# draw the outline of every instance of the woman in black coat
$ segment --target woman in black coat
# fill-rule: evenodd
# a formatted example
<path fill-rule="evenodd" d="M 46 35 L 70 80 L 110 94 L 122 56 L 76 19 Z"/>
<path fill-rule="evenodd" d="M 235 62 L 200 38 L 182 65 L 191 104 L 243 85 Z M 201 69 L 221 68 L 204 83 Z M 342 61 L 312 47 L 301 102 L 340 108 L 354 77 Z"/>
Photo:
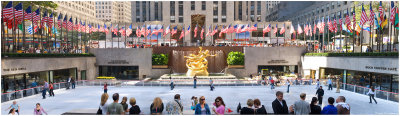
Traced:
<path fill-rule="evenodd" d="M 321 114 L 321 107 L 315 104 L 319 103 L 318 102 L 318 101 L 317 97 L 313 97 L 311 103 L 310 102 L 310 107 L 311 111 L 310 114 L 319 115 Z"/>

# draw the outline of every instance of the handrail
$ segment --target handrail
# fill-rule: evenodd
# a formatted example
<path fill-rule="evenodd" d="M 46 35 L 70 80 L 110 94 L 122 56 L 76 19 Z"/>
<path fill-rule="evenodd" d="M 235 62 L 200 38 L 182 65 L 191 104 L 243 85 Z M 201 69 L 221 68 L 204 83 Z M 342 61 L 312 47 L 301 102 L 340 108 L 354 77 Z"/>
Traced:
<path fill-rule="evenodd" d="M 344 84 L 351 85 L 363 88 L 370 89 L 370 88 L 357 85 L 346 83 L 342 83 Z M 386 91 L 377 89 L 374 90 L 385 92 L 396 94 L 398 94 L 398 93 Z"/>
<path fill-rule="evenodd" d="M 10 93 L 13 93 L 26 90 L 35 88 L 44 87 L 44 85 L 40 85 L 42 86 L 38 86 L 24 89 L 14 91 L 3 93 L 2 94 L 2 95 Z M 57 83 L 52 83 L 54 84 L 58 84 L 65 83 L 67 82 L 61 82 Z"/>

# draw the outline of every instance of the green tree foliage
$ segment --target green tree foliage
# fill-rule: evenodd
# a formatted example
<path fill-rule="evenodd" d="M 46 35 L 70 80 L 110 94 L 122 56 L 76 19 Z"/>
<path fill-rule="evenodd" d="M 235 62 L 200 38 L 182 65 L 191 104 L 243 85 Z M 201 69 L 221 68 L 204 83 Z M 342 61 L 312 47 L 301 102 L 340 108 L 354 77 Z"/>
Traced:
<path fill-rule="evenodd" d="M 152 65 L 167 65 L 168 63 L 168 55 L 166 54 L 153 54 L 152 57 Z"/>
<path fill-rule="evenodd" d="M 227 61 L 228 65 L 244 65 L 244 53 L 240 52 L 230 52 L 228 55 Z"/>
<path fill-rule="evenodd" d="M 353 4 L 352 8 L 354 8 L 355 5 L 356 18 L 356 22 L 360 22 L 361 18 L 362 8 L 362 2 L 358 1 L 354 1 Z M 372 8 L 375 13 L 375 15 L 379 16 L 379 10 L 378 12 L 379 5 L 379 1 L 372 1 Z M 370 16 L 370 4 L 368 3 L 369 4 L 364 4 L 364 9 L 368 17 Z M 382 7 L 385 11 L 386 13 L 387 11 L 387 5 L 391 5 L 390 4 L 389 2 L 382 2 Z M 350 10 L 349 8 L 349 12 L 352 12 L 354 11 L 350 11 Z M 352 17 L 352 13 L 348 13 L 351 15 Z M 368 22 L 367 24 L 369 24 Z"/>

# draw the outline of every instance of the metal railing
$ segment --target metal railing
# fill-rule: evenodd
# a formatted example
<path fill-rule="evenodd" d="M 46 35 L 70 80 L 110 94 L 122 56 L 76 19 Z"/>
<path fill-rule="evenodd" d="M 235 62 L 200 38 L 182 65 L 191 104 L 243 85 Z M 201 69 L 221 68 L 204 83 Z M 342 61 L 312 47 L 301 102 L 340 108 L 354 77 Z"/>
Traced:
<path fill-rule="evenodd" d="M 352 92 L 361 94 L 366 95 L 368 96 L 367 92 L 368 93 L 370 88 L 365 87 L 352 84 L 344 83 L 342 83 L 340 87 L 340 89 L 345 90 Z M 378 98 L 391 101 L 398 102 L 399 102 L 399 94 L 397 93 L 381 90 L 375 89 L 375 97 Z M 336 87 L 336 82 L 333 82 L 332 85 L 335 89 Z"/>

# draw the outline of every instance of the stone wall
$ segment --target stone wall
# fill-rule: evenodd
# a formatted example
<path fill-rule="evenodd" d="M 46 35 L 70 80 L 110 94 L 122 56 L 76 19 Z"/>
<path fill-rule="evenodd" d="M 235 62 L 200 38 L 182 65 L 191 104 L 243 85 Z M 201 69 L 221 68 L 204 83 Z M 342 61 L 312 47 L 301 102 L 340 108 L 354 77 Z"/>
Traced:
<path fill-rule="evenodd" d="M 119 49 L 111 48 L 105 48 L 107 49 L 101 48 L 95 48 L 90 50 L 90 54 L 91 53 L 95 54 L 96 58 L 96 68 L 98 68 L 98 66 L 138 66 L 139 70 L 139 79 L 142 79 L 143 75 L 149 76 L 152 72 L 151 73 L 152 65 L 152 48 L 130 49 L 132 48 L 117 48 Z"/>
<path fill-rule="evenodd" d="M 257 73 L 258 67 L 259 65 L 270 66 L 282 65 L 287 66 L 292 65 L 296 65 L 300 64 L 300 57 L 305 53 L 306 49 L 305 47 L 246 47 L 244 48 L 245 58 L 245 71 L 246 75 Z"/>
<path fill-rule="evenodd" d="M 319 69 L 322 68 L 330 68 L 341 69 L 352 70 L 368 72 L 378 73 L 393 74 L 398 75 L 399 61 L 398 57 L 331 57 L 311 56 L 304 56 L 304 58 L 302 58 L 303 69 L 305 76 L 310 74 L 310 70 L 316 70 L 316 77 L 319 78 Z"/>
<path fill-rule="evenodd" d="M 27 73 L 53 70 L 66 69 L 73 68 L 77 68 L 78 78 L 79 81 L 81 77 L 80 71 L 82 70 L 86 70 L 87 78 L 87 80 L 91 80 L 95 78 L 97 75 L 97 69 L 95 66 L 96 58 L 94 57 L 72 57 L 70 58 L 2 58 L 1 63 L 2 68 L 1 75 L 10 75 Z"/>

